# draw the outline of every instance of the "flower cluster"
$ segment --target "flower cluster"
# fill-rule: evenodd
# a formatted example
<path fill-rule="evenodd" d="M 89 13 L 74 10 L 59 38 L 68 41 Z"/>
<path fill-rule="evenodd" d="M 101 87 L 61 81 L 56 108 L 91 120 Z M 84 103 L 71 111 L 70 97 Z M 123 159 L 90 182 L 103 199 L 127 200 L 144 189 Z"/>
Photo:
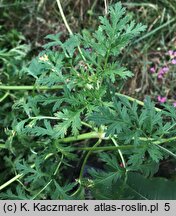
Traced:
<path fill-rule="evenodd" d="M 161 97 L 159 94 L 158 98 L 157 96 L 158 102 L 163 103 L 165 103 L 167 99 L 167 97 Z"/>
<path fill-rule="evenodd" d="M 158 80 L 162 81 L 165 76 L 169 71 L 171 66 L 174 65 L 176 65 L 176 51 L 172 50 L 170 50 L 165 54 L 169 56 L 169 58 L 168 62 L 165 63 L 164 66 L 160 67 L 156 66 L 154 66 L 149 69 L 150 73 L 155 74 L 155 76 L 156 76 Z M 160 95 L 157 96 L 157 101 L 160 103 L 165 103 L 167 101 L 167 97 L 165 95 L 164 97 Z M 176 102 L 175 103 L 174 101 L 173 106 L 176 107 Z"/>
<path fill-rule="evenodd" d="M 47 55 L 45 53 L 44 55 L 39 57 L 39 60 L 45 62 L 49 60 Z"/>
<path fill-rule="evenodd" d="M 166 96 L 162 97 L 163 96 L 158 95 L 157 99 L 159 103 L 165 103 L 167 101 L 167 97 Z M 174 103 L 173 101 L 173 106 L 176 107 L 176 100 Z"/>
<path fill-rule="evenodd" d="M 162 97 L 163 96 L 158 95 L 157 99 L 159 103 L 165 103 L 167 101 L 167 97 L 166 96 Z M 176 107 L 176 100 L 174 103 L 173 101 L 173 106 Z"/>
<path fill-rule="evenodd" d="M 167 72 L 169 71 L 169 67 L 166 66 L 162 68 L 158 71 L 158 79 L 162 79 Z"/>
<path fill-rule="evenodd" d="M 158 79 L 162 79 L 164 76 L 169 70 L 169 66 L 164 66 L 157 70 L 157 68 L 155 67 L 151 67 L 150 70 L 151 73 L 156 73 L 157 71 L 157 75 Z M 169 55 L 170 61 L 169 59 L 168 65 L 170 64 L 175 65 L 176 63 L 176 51 L 170 50 L 167 52 L 167 55 Z"/>

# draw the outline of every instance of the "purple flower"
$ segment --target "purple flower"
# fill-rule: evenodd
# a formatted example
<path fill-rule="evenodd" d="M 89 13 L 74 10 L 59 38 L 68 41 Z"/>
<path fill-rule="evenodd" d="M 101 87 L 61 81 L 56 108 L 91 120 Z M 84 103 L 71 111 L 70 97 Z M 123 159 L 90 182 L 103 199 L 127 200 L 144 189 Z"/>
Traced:
<path fill-rule="evenodd" d="M 174 52 L 173 50 L 169 50 L 168 53 L 171 57 L 172 56 Z"/>
<path fill-rule="evenodd" d="M 158 79 L 162 79 L 165 72 L 164 72 L 162 68 L 161 68 L 158 73 Z"/>
<path fill-rule="evenodd" d="M 159 73 L 158 75 L 158 79 L 162 79 L 163 78 L 163 74 Z"/>
<path fill-rule="evenodd" d="M 174 59 L 172 58 L 176 57 L 176 51 L 170 50 L 169 49 L 168 53 L 171 59 Z"/>
<path fill-rule="evenodd" d="M 166 67 L 161 68 L 158 73 L 158 79 L 162 79 L 165 73 L 167 73 L 169 70 L 169 68 L 165 66 Z"/>
<path fill-rule="evenodd" d="M 174 64 L 176 64 L 176 59 L 172 59 L 171 63 Z"/>
<path fill-rule="evenodd" d="M 173 106 L 176 107 L 176 102 L 175 103 L 174 101 Z"/>
<path fill-rule="evenodd" d="M 155 73 L 156 69 L 153 67 L 151 67 L 150 70 L 151 73 Z"/>
<path fill-rule="evenodd" d="M 162 70 L 165 74 L 166 73 L 169 71 L 169 68 L 165 66 L 165 67 L 162 68 Z"/>
<path fill-rule="evenodd" d="M 161 97 L 159 94 L 158 98 L 157 96 L 158 102 L 163 103 L 165 103 L 167 99 L 167 97 Z"/>

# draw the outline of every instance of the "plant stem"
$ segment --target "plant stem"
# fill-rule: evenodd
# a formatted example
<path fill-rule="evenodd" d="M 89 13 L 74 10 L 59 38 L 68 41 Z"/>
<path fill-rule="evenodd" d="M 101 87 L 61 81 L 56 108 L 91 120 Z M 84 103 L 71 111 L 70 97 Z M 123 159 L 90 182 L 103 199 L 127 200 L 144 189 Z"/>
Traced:
<path fill-rule="evenodd" d="M 85 122 L 81 121 L 82 125 L 84 125 L 88 127 L 89 128 L 93 129 L 94 127 L 91 125 Z"/>
<path fill-rule="evenodd" d="M 126 167 L 126 164 L 122 153 L 120 149 L 118 149 L 119 154 L 124 168 Z M 115 139 L 113 138 L 111 138 L 111 139 L 117 148 L 119 146 Z"/>
<path fill-rule="evenodd" d="M 117 150 L 121 149 L 119 150 L 128 150 L 134 148 L 134 145 L 125 145 L 121 146 L 110 146 L 96 147 L 79 147 L 74 149 L 76 150 L 91 151 L 89 150 L 94 151 L 106 151 Z M 144 147 L 144 145 L 139 146 L 142 147 Z"/>
<path fill-rule="evenodd" d="M 107 140 L 111 139 L 109 137 L 105 137 L 105 133 L 95 132 L 88 132 L 90 133 L 79 134 L 81 135 L 69 137 L 56 140 L 56 144 L 59 143 L 67 143 L 81 140 L 90 139 L 98 138 L 106 140 Z M 153 141 L 153 139 L 152 138 L 148 138 L 140 137 L 139 139 L 142 141 L 150 141 L 154 144 L 157 145 L 161 145 L 165 143 L 175 141 L 176 139 L 176 135 L 175 137 L 167 138 L 168 139 L 163 139 L 160 141 Z M 134 149 L 134 145 L 124 145 L 122 146 L 116 146 L 106 147 L 102 147 L 102 151 L 103 150 L 125 149 L 129 149 L 133 147 Z M 90 150 L 90 147 L 81 147 L 77 149 L 80 150 Z M 0 149 L 6 149 L 6 148 L 5 144 L 0 144 Z M 96 148 L 93 150 L 101 150 L 101 149 L 96 149 Z"/>
<path fill-rule="evenodd" d="M 160 145 L 158 145 L 159 147 L 160 148 L 165 152 L 175 158 L 176 158 L 176 154 L 175 154 L 169 150 L 165 148 Z"/>
<path fill-rule="evenodd" d="M 128 100 L 133 102 L 136 101 L 136 103 L 142 106 L 144 106 L 144 102 L 143 102 L 132 97 L 128 96 L 124 94 L 118 93 L 114 93 L 118 96 L 126 97 Z M 162 111 L 162 110 L 156 107 L 155 106 L 155 110 L 159 112 Z"/>
<path fill-rule="evenodd" d="M 61 14 L 61 16 L 68 31 L 71 36 L 73 33 L 70 27 L 69 26 L 65 16 L 61 5 L 60 0 L 56 0 L 59 10 Z"/>
<path fill-rule="evenodd" d="M 15 175 L 12 179 L 11 179 L 0 186 L 0 191 L 11 184 L 12 183 L 19 179 L 20 178 L 24 176 L 24 174 L 22 173 L 20 174 Z M 47 155 L 44 160 L 45 160 L 53 155 L 53 153 L 51 153 Z M 31 168 L 34 168 L 35 166 L 35 164 L 33 164 L 32 163 Z"/>
<path fill-rule="evenodd" d="M 18 174 L 8 181 L 4 183 L 4 184 L 0 186 L 0 191 L 15 181 L 24 176 L 24 174 L 22 173 L 20 174 Z M 34 164 L 30 166 L 32 167 L 30 168 L 34 168 L 35 166 L 35 164 Z"/>
<path fill-rule="evenodd" d="M 92 149 L 95 148 L 103 141 L 100 139 L 95 143 L 96 144 L 91 147 L 90 148 L 90 149 L 86 155 L 84 159 L 83 164 L 82 164 L 80 173 L 79 177 L 80 183 L 82 179 L 85 166 L 86 163 L 89 157 L 92 152 L 91 148 Z"/>
<path fill-rule="evenodd" d="M 53 180 L 54 179 L 51 179 L 38 193 L 32 198 L 32 200 L 37 199 L 35 198 L 39 196 L 37 195 L 39 195 L 50 185 Z"/>
<path fill-rule="evenodd" d="M 63 89 L 63 86 L 62 85 L 47 87 L 49 86 L 34 86 L 36 85 L 30 86 L 10 86 L 0 85 L 0 89 L 5 90 L 52 90 Z M 142 106 L 144 106 L 144 102 L 143 102 L 132 97 L 128 96 L 124 94 L 118 93 L 114 93 L 118 96 L 121 96 L 127 98 L 128 100 L 133 102 L 136 101 L 136 103 Z M 162 110 L 156 107 L 155 106 L 155 110 L 158 111 L 162 111 Z"/>
<path fill-rule="evenodd" d="M 105 10 L 105 15 L 109 14 L 108 13 L 108 7 L 107 0 L 104 0 Z"/>
<path fill-rule="evenodd" d="M 117 150 L 121 149 L 119 150 L 128 150 L 133 148 L 137 146 L 135 146 L 133 145 L 122 145 L 120 146 L 113 146 L 97 147 L 81 147 L 75 148 L 75 150 L 79 150 L 90 151 L 88 150 L 95 151 L 104 151 Z M 175 141 L 176 139 L 176 137 L 170 137 L 172 138 L 164 139 L 161 141 L 156 141 L 152 142 L 152 144 L 160 146 L 165 143 Z M 146 144 L 142 145 L 140 145 L 136 147 L 141 148 L 142 148 L 146 146 Z M 141 140 L 145 141 L 144 139 Z"/>
<path fill-rule="evenodd" d="M 172 19 L 158 27 L 146 34 L 140 38 L 134 41 L 134 44 L 139 43 L 139 41 L 140 41 L 147 38 L 148 37 L 154 34 L 158 31 L 167 26 L 176 20 L 175 19 L 174 17 L 173 19 Z"/>
<path fill-rule="evenodd" d="M 15 176 L 11 179 L 0 186 L 0 191 L 12 183 L 17 180 L 24 175 L 23 174 L 22 172 L 21 174 L 19 174 Z"/>
<path fill-rule="evenodd" d="M 61 5 L 60 0 L 56 0 L 56 1 L 58 5 L 59 10 L 61 14 L 61 16 L 68 31 L 70 35 L 73 35 L 73 33 L 67 21 L 65 16 Z M 87 65 L 89 68 L 90 69 L 91 69 L 90 65 L 86 62 L 86 58 L 84 56 L 80 47 L 79 45 L 78 48 L 80 54 L 82 58 L 87 64 Z"/>
<path fill-rule="evenodd" d="M 77 136 L 69 137 L 57 140 L 59 142 L 67 143 L 71 142 L 76 141 L 87 139 L 98 138 L 105 139 L 105 133 L 91 132 L 87 133 L 85 133 Z"/>
<path fill-rule="evenodd" d="M 79 193 L 80 190 L 82 185 L 82 180 L 85 167 L 87 161 L 89 157 L 92 152 L 92 149 L 97 147 L 101 142 L 103 140 L 99 139 L 95 144 L 93 147 L 90 147 L 88 152 L 85 157 L 82 165 L 81 168 L 78 181 L 79 182 L 79 186 L 78 189 L 70 196 L 74 196 Z"/>
<path fill-rule="evenodd" d="M 0 85 L 0 89 L 5 90 L 52 90 L 59 89 L 63 89 L 63 86 L 62 85 L 56 86 L 50 86 L 52 87 L 44 86 L 34 86 L 36 85 L 30 86 L 10 86 Z"/>
<path fill-rule="evenodd" d="M 171 142 L 176 140 L 176 136 L 173 137 L 165 139 L 163 139 L 160 141 L 154 141 L 153 144 L 160 145 L 164 143 Z"/>
<path fill-rule="evenodd" d="M 108 50 L 107 51 L 104 63 L 104 70 L 108 69 L 107 68 L 108 61 L 109 57 L 110 49 Z"/>
<path fill-rule="evenodd" d="M 157 5 L 149 3 L 145 3 L 141 2 L 143 3 L 123 3 L 123 5 L 132 7 L 141 6 L 146 7 L 150 7 L 157 11 L 158 9 L 158 5 L 156 4 Z"/>
<path fill-rule="evenodd" d="M 96 147 L 98 146 L 90 147 L 80 147 L 74 149 L 76 150 L 91 151 L 104 151 L 119 150 L 127 150 L 131 149 L 135 147 L 134 145 L 124 145 L 122 146 L 114 146 Z M 72 137 L 64 138 L 57 141 L 59 142 L 70 142 L 78 140 L 86 139 L 86 137 L 89 138 L 97 138 L 101 139 L 102 134 L 99 134 L 95 132 L 89 132 L 91 133 L 81 134 L 83 135 L 78 135 L 76 139 L 76 137 Z M 23 177 L 23 173 L 17 175 L 2 185 L 0 187 L 0 191 L 4 188 L 6 187 L 18 179 L 22 177 Z M 167 142 L 175 141 L 176 139 L 176 137 L 170 137 L 172 138 L 164 139 L 160 142 L 156 141 L 152 144 L 161 145 Z M 54 154 L 50 153 L 45 158 L 45 160 Z M 146 145 L 141 145 L 137 147 L 140 148 L 141 148 L 145 146 Z M 1 147 L 4 148 L 5 148 L 4 144 L 1 144 Z M 34 163 L 31 167 L 35 167 Z M 169 153 L 168 150 L 167 152 Z M 166 149 L 165 150 L 166 152 Z"/>
<path fill-rule="evenodd" d="M 9 95 L 9 91 L 8 91 L 3 95 L 4 96 L 0 98 L 0 102 L 1 102 L 6 99 Z"/>

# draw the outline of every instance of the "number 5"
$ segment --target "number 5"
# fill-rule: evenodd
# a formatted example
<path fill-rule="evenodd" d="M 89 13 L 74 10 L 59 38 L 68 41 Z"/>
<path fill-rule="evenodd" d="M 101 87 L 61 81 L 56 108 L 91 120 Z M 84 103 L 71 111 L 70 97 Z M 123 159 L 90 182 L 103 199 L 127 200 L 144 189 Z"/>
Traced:
<path fill-rule="evenodd" d="M 165 211 L 169 211 L 170 209 L 170 203 L 165 203 L 164 211 L 165 209 Z"/>

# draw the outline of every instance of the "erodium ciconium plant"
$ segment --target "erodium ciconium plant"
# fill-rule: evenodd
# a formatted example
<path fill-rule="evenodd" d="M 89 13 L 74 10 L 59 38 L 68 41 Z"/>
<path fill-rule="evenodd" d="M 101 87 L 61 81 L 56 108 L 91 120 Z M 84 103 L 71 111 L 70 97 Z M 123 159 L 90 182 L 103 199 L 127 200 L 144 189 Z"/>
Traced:
<path fill-rule="evenodd" d="M 114 5 L 109 7 L 108 15 L 99 17 L 100 25 L 94 33 L 85 30 L 80 34 L 72 34 L 63 42 L 61 33 L 46 36 L 49 42 L 44 45 L 44 50 L 31 63 L 28 68 L 23 68 L 22 72 L 27 76 L 32 77 L 35 82 L 32 86 L 1 86 L 0 88 L 6 90 L 24 90 L 23 97 L 18 98 L 13 107 L 14 117 L 7 141 L 1 147 L 11 155 L 8 159 L 9 163 L 8 169 L 11 177 L 0 186 L 1 198 L 12 199 L 163 199 L 171 199 L 176 196 L 174 182 L 153 176 L 158 172 L 160 161 L 169 157 L 175 158 L 176 115 L 175 108 L 165 105 L 162 109 L 156 108 L 148 97 L 142 102 L 122 94 L 124 82 L 134 74 L 120 64 L 121 51 L 146 28 L 141 24 L 136 24 L 119 2 Z M 156 187 L 165 188 L 164 192 Z"/>

